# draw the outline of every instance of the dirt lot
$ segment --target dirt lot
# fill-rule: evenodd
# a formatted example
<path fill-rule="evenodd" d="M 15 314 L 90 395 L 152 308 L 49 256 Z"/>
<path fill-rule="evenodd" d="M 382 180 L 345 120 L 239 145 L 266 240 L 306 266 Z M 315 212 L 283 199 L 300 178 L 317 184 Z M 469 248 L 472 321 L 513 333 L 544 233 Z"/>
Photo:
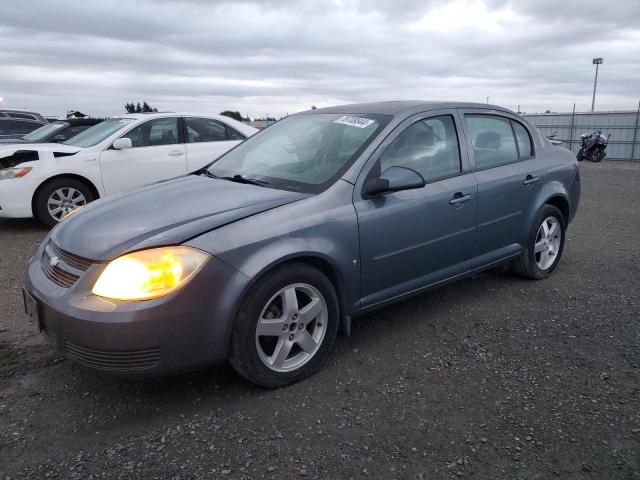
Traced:
<path fill-rule="evenodd" d="M 640 479 L 640 185 L 640 165 L 609 163 L 583 165 L 583 198 L 579 214 L 569 230 L 563 261 L 550 279 L 538 282 L 521 280 L 500 271 L 482 274 L 355 320 L 353 336 L 338 339 L 336 351 L 320 374 L 287 389 L 264 391 L 245 383 L 227 365 L 173 378 L 127 381 L 90 372 L 56 357 L 23 316 L 20 294 L 24 265 L 46 232 L 31 221 L 0 221 L 0 478 L 299 478 L 353 478 L 606 479 Z"/>

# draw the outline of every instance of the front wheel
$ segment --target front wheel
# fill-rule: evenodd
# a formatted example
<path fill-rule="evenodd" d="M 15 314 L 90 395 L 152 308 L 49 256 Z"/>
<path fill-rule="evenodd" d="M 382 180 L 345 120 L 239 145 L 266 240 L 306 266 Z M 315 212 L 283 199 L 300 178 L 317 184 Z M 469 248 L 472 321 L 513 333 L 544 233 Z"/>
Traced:
<path fill-rule="evenodd" d="M 584 148 L 580 148 L 580 149 L 577 154 L 576 159 L 577 157 L 577 161 L 583 161 L 585 157 L 584 154 Z"/>
<path fill-rule="evenodd" d="M 563 251 L 565 238 L 566 224 L 563 216 L 559 209 L 554 206 L 546 204 L 539 211 L 534 222 L 534 227 L 529 237 L 527 247 L 518 258 L 512 262 L 512 267 L 515 273 L 527 278 L 536 279 L 544 279 L 555 269 L 559 262 Z"/>
<path fill-rule="evenodd" d="M 34 212 L 37 219 L 42 223 L 49 227 L 53 227 L 72 211 L 94 200 L 94 195 L 85 183 L 73 178 L 65 178 L 63 177 L 54 179 L 46 183 L 38 192 L 34 200 Z"/>
<path fill-rule="evenodd" d="M 230 353 L 230 363 L 243 377 L 260 386 L 270 388 L 285 386 L 303 379 L 314 373 L 330 353 L 338 331 L 339 307 L 334 287 L 324 274 L 307 264 L 297 263 L 282 266 L 262 277 L 250 291 L 242 302 L 233 328 Z"/>

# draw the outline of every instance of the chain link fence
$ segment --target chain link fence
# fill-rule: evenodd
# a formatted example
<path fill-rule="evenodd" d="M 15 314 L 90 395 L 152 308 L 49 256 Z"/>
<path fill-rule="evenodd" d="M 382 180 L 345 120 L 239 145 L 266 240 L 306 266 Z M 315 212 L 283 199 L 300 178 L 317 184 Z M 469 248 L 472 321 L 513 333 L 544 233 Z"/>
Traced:
<path fill-rule="evenodd" d="M 604 137 L 611 135 L 606 150 L 608 160 L 640 161 L 640 101 L 637 110 L 627 111 L 597 112 L 576 112 L 574 107 L 573 111 L 568 113 L 522 114 L 529 122 L 539 128 L 543 135 L 548 136 L 557 132 L 556 140 L 563 141 L 562 146 L 571 150 L 576 154 L 581 144 L 581 134 L 591 132 L 595 130 L 601 130 Z"/>

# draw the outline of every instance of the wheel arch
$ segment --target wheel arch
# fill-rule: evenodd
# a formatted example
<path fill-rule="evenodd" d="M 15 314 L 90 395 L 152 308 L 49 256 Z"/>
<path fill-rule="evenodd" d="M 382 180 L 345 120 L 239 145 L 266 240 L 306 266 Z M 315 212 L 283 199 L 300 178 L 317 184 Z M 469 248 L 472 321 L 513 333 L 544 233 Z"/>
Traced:
<path fill-rule="evenodd" d="M 564 196 L 559 194 L 555 194 L 547 199 L 544 204 L 548 204 L 554 206 L 559 209 L 563 216 L 564 217 L 565 225 L 568 225 L 570 217 L 570 207 L 568 199 Z"/>
<path fill-rule="evenodd" d="M 334 287 L 338 298 L 340 314 L 340 332 L 344 334 L 349 334 L 351 317 L 348 313 L 348 296 L 346 282 L 344 276 L 336 264 L 330 260 L 327 256 L 317 252 L 299 252 L 279 258 L 264 266 L 258 273 L 254 275 L 249 283 L 239 297 L 238 305 L 236 305 L 235 312 L 237 312 L 240 303 L 245 296 L 258 281 L 275 269 L 280 268 L 288 264 L 300 263 L 304 263 L 320 271 L 327 277 Z"/>
<path fill-rule="evenodd" d="M 34 216 L 35 216 L 35 203 L 37 198 L 41 191 L 46 185 L 52 181 L 62 178 L 70 178 L 81 182 L 85 184 L 91 191 L 94 196 L 94 200 L 100 198 L 100 193 L 96 186 L 92 181 L 85 177 L 81 175 L 69 173 L 61 173 L 48 178 L 40 183 L 34 192 L 31 201 L 31 209 Z"/>

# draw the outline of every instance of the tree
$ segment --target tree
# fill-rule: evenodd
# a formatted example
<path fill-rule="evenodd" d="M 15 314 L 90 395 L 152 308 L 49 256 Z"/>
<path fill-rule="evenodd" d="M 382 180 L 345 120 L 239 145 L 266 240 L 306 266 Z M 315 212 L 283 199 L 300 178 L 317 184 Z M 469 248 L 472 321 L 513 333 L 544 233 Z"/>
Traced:
<path fill-rule="evenodd" d="M 157 112 L 159 109 L 151 107 L 146 101 L 143 101 L 142 105 L 138 101 L 136 105 L 132 102 L 125 104 L 125 108 L 128 113 L 142 113 Z"/>
<path fill-rule="evenodd" d="M 234 119 L 241 122 L 244 121 L 250 121 L 250 117 L 243 117 L 241 113 L 238 111 L 224 110 L 226 111 L 221 112 L 220 115 L 226 116 Z"/>
<path fill-rule="evenodd" d="M 315 110 L 318 108 L 314 105 L 312 105 L 311 108 L 311 110 Z"/>

